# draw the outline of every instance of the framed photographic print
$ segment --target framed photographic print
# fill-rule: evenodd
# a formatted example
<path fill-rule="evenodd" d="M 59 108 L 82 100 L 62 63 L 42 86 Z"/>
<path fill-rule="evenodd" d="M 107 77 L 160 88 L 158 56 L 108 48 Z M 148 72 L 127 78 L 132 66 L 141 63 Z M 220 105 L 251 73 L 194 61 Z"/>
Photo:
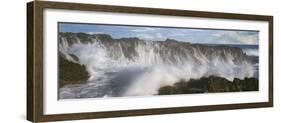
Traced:
<path fill-rule="evenodd" d="M 273 107 L 273 16 L 209 12 L 163 9 L 102 5 L 38 1 L 27 3 L 27 50 L 27 119 L 34 122 L 39 122 L 114 117 L 177 113 L 236 109 L 266 107 Z"/>

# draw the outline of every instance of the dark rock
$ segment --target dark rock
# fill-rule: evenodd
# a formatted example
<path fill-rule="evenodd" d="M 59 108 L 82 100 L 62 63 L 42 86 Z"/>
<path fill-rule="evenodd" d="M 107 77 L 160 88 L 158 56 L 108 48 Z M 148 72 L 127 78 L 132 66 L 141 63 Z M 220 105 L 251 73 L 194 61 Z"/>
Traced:
<path fill-rule="evenodd" d="M 179 42 L 177 40 L 173 39 L 166 38 L 168 39 L 165 40 L 166 44 L 168 42 L 172 43 L 175 42 Z"/>
<path fill-rule="evenodd" d="M 66 85 L 73 84 L 79 84 L 86 83 L 89 76 L 88 72 L 86 71 L 86 67 L 84 65 L 80 65 L 80 64 L 69 61 L 60 55 L 59 58 L 59 87 L 62 87 Z"/>
<path fill-rule="evenodd" d="M 110 35 L 106 34 L 93 34 L 92 36 L 95 38 L 97 38 L 102 41 L 113 41 L 114 40 Z"/>
<path fill-rule="evenodd" d="M 258 91 L 259 86 L 258 85 L 258 80 L 255 78 L 246 78 L 243 80 L 238 79 L 236 78 L 232 81 L 230 81 L 221 77 L 211 76 L 209 77 L 203 77 L 199 79 L 190 79 L 189 81 L 181 80 L 182 81 L 176 83 L 172 86 L 166 86 L 162 87 L 158 90 L 158 94 L 160 95 L 179 94 L 186 94 L 203 93 L 207 93 L 226 92 L 231 92 L 250 91 Z"/>

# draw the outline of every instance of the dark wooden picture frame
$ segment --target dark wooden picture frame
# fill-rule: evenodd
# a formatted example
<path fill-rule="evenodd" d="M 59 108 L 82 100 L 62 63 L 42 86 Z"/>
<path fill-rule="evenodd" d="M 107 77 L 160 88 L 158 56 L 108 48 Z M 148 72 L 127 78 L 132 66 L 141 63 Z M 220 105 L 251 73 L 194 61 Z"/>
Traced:
<path fill-rule="evenodd" d="M 209 111 L 220 110 L 241 109 L 248 108 L 271 107 L 273 106 L 273 16 L 255 15 L 224 13 L 210 12 L 190 11 L 182 10 L 160 9 L 147 8 L 133 7 L 117 6 L 101 5 L 87 4 L 73 3 L 51 2 L 41 1 L 35 1 L 27 3 L 27 120 L 34 122 L 60 121 L 65 120 L 71 120 L 90 119 L 97 118 L 118 117 L 127 116 L 150 115 L 160 114 L 179 113 L 192 112 Z M 269 23 L 268 29 L 269 39 L 268 37 L 269 45 L 269 56 L 268 60 L 269 64 L 268 83 L 269 87 L 268 98 L 267 102 L 244 103 L 238 104 L 210 105 L 204 106 L 178 107 L 175 108 L 171 107 L 152 109 L 129 110 L 83 113 L 60 114 L 52 115 L 45 115 L 43 112 L 43 100 L 44 96 L 43 91 L 44 87 L 43 80 L 44 76 L 43 71 L 43 50 L 44 46 L 43 39 L 43 11 L 48 8 L 53 9 L 80 10 L 87 11 L 117 12 L 115 13 L 134 13 L 138 14 L 161 15 L 179 16 L 188 17 L 218 18 L 221 19 L 246 20 L 264 21 Z"/>

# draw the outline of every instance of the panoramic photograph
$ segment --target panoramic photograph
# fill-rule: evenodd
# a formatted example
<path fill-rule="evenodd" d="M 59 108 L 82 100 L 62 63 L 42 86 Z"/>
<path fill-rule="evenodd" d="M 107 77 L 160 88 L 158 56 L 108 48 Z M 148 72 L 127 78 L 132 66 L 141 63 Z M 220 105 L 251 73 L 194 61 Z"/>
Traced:
<path fill-rule="evenodd" d="M 184 94 L 201 94 L 224 93 L 259 91 L 259 31 L 249 30 L 240 30 L 174 27 L 148 26 L 102 24 L 58 22 L 58 99 L 65 99 L 101 98 L 120 97 L 145 96 L 173 95 Z"/>

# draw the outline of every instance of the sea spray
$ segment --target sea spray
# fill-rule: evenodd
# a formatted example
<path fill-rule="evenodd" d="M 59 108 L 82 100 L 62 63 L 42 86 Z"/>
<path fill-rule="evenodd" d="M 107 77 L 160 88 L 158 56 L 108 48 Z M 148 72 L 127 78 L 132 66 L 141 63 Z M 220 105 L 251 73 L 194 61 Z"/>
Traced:
<path fill-rule="evenodd" d="M 227 79 L 231 81 L 235 78 L 243 79 L 246 77 L 254 77 L 255 69 L 253 64 L 249 58 L 240 48 L 224 46 L 210 46 L 199 44 L 192 44 L 184 42 L 172 41 L 146 41 L 135 38 L 112 39 L 112 38 L 96 35 L 92 35 L 84 34 L 82 37 L 75 33 L 60 33 L 59 38 L 59 50 L 60 54 L 70 61 L 74 61 L 73 55 L 78 58 L 77 62 L 86 66 L 88 71 L 91 76 L 86 84 L 65 86 L 59 90 L 59 99 L 72 98 L 114 97 L 123 96 L 140 96 L 157 94 L 159 88 L 163 86 L 172 85 L 181 80 L 197 79 L 198 78 L 212 76 L 219 76 Z"/>

